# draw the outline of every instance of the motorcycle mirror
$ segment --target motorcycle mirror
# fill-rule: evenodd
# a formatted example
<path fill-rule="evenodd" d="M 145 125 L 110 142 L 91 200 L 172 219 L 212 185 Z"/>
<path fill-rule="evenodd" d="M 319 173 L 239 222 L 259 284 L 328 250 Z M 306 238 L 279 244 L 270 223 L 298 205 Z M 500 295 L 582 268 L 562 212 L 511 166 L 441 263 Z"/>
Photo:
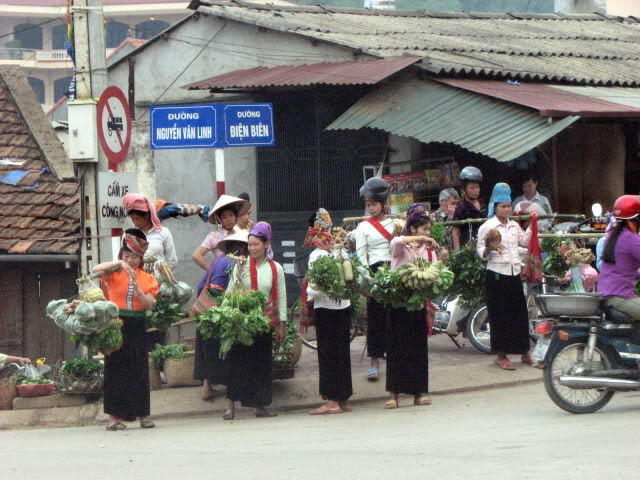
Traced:
<path fill-rule="evenodd" d="M 596 203 L 592 205 L 591 210 L 594 217 L 599 217 L 602 215 L 603 209 L 601 204 L 597 203 Z"/>

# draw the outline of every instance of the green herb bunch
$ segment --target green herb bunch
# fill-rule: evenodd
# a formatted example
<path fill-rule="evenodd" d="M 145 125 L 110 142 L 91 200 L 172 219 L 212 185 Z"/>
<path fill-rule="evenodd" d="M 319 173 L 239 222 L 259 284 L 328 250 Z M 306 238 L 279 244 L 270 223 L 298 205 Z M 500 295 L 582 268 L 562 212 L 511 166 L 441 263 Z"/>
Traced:
<path fill-rule="evenodd" d="M 156 343 L 151 353 L 152 360 L 157 368 L 162 368 L 162 364 L 164 360 L 180 360 L 186 358 L 187 346 L 183 344 L 172 344 L 164 346 Z"/>
<path fill-rule="evenodd" d="M 298 335 L 298 327 L 296 323 L 290 321 L 286 323 L 283 342 L 280 344 L 273 342 L 272 347 L 272 357 L 274 362 L 287 362 L 290 360 L 290 356 L 295 346 Z"/>
<path fill-rule="evenodd" d="M 60 370 L 60 376 L 69 376 L 79 378 L 85 378 L 98 376 L 102 374 L 104 367 L 103 363 L 101 362 L 89 359 L 77 359 L 64 362 Z"/>
<path fill-rule="evenodd" d="M 221 344 L 220 357 L 226 356 L 234 344 L 252 345 L 256 336 L 270 331 L 270 319 L 262 313 L 267 301 L 265 294 L 260 291 L 235 291 L 226 293 L 218 297 L 218 303 L 216 307 L 210 309 L 199 316 L 197 328 L 205 339 L 212 338 L 218 338 Z"/>
<path fill-rule="evenodd" d="M 444 246 L 446 242 L 446 233 L 444 225 L 441 223 L 433 223 L 431 227 L 430 233 L 430 237 L 434 239 L 440 246 Z"/>
<path fill-rule="evenodd" d="M 147 328 L 151 328 L 166 329 L 174 323 L 181 320 L 184 316 L 184 313 L 180 304 L 174 301 L 173 296 L 160 293 L 156 298 L 155 304 L 152 310 L 147 310 L 145 313 L 145 323 Z"/>
<path fill-rule="evenodd" d="M 379 303 L 389 305 L 393 308 L 405 308 L 410 309 L 408 303 L 411 292 L 403 283 L 400 274 L 399 270 L 393 270 L 389 267 L 381 267 L 374 273 L 374 285 L 372 291 L 373 298 Z"/>
<path fill-rule="evenodd" d="M 112 322 L 112 325 L 108 328 L 100 332 L 83 335 L 81 334 L 77 334 L 70 337 L 72 341 L 78 341 L 86 346 L 91 351 L 102 351 L 107 355 L 121 347 L 123 340 L 121 329 L 122 325 L 122 321 L 118 318 Z"/>
<path fill-rule="evenodd" d="M 480 305 L 484 300 L 485 295 L 484 290 L 484 278 L 486 270 L 486 261 L 482 260 L 477 254 L 474 244 L 470 243 L 462 248 L 450 252 L 449 258 L 447 262 L 447 267 L 454 273 L 454 278 L 453 283 L 447 292 L 447 299 L 452 300 L 458 297 L 462 308 L 472 309 Z"/>
<path fill-rule="evenodd" d="M 541 242 L 541 249 L 548 254 L 548 255 L 543 264 L 543 269 L 545 273 L 561 278 L 564 277 L 569 267 L 563 259 L 560 250 L 562 244 L 569 245 L 569 242 L 554 238 L 544 238 Z"/>
<path fill-rule="evenodd" d="M 361 264 L 360 260 L 356 257 L 347 259 L 332 255 L 324 255 L 317 258 L 311 265 L 307 273 L 307 278 L 314 289 L 321 291 L 334 300 L 350 299 L 361 293 L 361 286 L 359 268 Z M 352 279 L 345 280 L 343 263 L 346 261 L 351 263 Z"/>

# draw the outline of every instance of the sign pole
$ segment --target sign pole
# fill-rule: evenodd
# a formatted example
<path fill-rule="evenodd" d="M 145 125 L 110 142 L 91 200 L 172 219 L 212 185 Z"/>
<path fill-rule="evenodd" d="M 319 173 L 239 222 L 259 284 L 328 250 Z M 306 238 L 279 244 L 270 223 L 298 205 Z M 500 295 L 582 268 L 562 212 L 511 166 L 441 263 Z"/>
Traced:
<path fill-rule="evenodd" d="M 224 149 L 219 148 L 215 148 L 214 151 L 215 161 L 216 183 L 216 193 L 218 198 L 225 193 L 225 172 Z"/>

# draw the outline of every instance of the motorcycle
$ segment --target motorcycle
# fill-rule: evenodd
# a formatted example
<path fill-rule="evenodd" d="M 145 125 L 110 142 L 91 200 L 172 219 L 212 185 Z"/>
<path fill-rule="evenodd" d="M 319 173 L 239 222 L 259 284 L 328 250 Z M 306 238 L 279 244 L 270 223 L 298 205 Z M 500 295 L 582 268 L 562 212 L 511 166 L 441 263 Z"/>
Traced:
<path fill-rule="evenodd" d="M 482 306 L 471 309 L 465 309 L 458 305 L 458 299 L 450 301 L 445 301 L 435 302 L 436 308 L 434 323 L 432 330 L 432 334 L 446 334 L 459 349 L 463 346 L 458 342 L 457 337 L 461 333 L 468 338 L 471 344 L 478 350 L 483 353 L 490 353 L 490 325 L 487 321 L 486 306 Z"/>
<path fill-rule="evenodd" d="M 543 355 L 545 365 L 544 382 L 547 394 L 557 406 L 571 413 L 592 413 L 605 406 L 616 391 L 640 391 L 640 324 L 634 321 L 627 315 L 607 305 L 602 295 L 587 293 L 548 293 L 535 296 L 539 311 L 546 317 L 552 319 L 554 323 L 549 344 Z"/>

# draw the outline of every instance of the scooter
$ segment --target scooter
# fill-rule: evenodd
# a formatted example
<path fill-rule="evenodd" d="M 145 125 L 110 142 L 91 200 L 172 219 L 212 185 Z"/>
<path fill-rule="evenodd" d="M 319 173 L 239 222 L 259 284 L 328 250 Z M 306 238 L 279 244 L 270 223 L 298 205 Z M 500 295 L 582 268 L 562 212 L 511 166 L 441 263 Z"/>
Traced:
<path fill-rule="evenodd" d="M 490 325 L 487 321 L 486 306 L 482 305 L 478 307 L 470 309 L 466 309 L 459 305 L 458 298 L 451 301 L 446 301 L 434 302 L 436 306 L 434 325 L 432 329 L 432 334 L 446 334 L 458 348 L 462 348 L 456 337 L 461 333 L 468 338 L 471 344 L 482 353 L 490 353 Z"/>
<path fill-rule="evenodd" d="M 562 409 L 572 413 L 592 413 L 605 406 L 616 391 L 640 391 L 640 322 L 635 322 L 627 315 L 606 305 L 604 298 L 600 294 L 577 293 L 549 293 L 536 295 L 536 301 L 542 314 L 554 322 L 548 349 L 543 355 L 545 365 L 544 374 L 545 389 L 552 401 Z"/>

